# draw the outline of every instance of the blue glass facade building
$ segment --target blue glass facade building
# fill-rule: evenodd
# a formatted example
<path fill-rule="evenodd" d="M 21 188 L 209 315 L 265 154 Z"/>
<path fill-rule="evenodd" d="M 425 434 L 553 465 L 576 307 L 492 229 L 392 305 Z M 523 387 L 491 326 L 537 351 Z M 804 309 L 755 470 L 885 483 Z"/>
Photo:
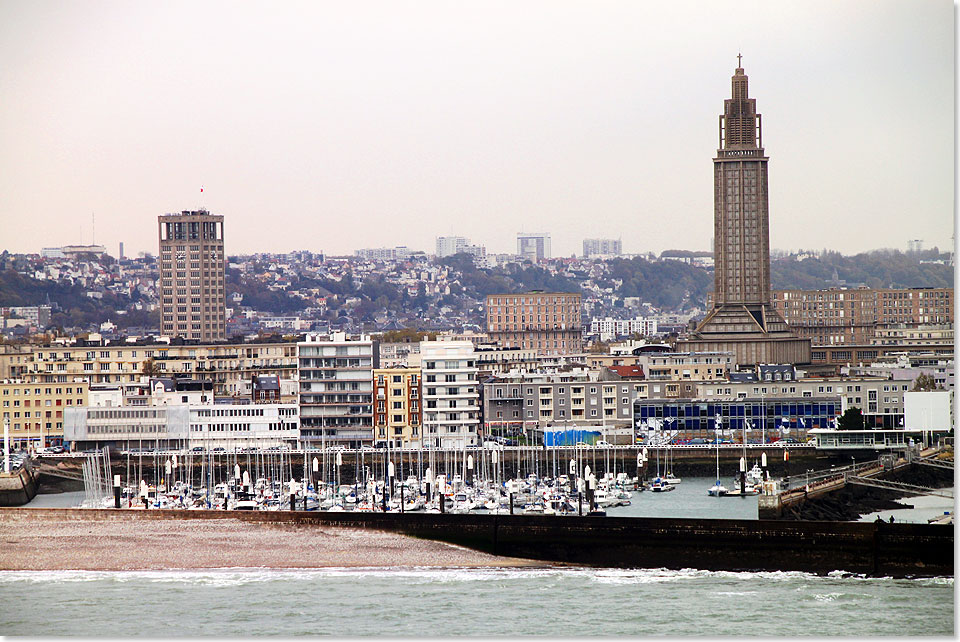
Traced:
<path fill-rule="evenodd" d="M 654 418 L 664 422 L 665 429 L 687 431 L 699 436 L 709 436 L 716 428 L 716 416 L 720 416 L 723 430 L 741 430 L 745 427 L 772 432 L 784 427 L 801 432 L 814 428 L 828 428 L 841 411 L 841 400 L 835 397 L 824 397 L 786 398 L 766 397 L 761 398 L 727 399 L 638 399 L 634 401 L 634 426 L 641 429 L 649 419 Z"/>

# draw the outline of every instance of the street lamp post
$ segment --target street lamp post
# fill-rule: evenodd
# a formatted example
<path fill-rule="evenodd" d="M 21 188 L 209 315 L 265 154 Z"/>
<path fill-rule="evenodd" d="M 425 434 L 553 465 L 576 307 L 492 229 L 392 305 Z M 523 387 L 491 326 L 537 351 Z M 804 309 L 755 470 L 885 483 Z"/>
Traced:
<path fill-rule="evenodd" d="M 9 433 L 10 419 L 6 415 L 3 420 L 4 432 L 3 454 L 4 456 L 4 473 L 10 474 L 10 464 L 9 441 Z"/>

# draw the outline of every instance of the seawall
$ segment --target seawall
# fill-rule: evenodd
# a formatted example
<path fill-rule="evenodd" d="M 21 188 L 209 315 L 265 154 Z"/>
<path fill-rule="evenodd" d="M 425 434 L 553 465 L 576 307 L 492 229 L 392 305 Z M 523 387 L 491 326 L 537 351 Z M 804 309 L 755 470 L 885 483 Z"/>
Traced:
<path fill-rule="evenodd" d="M 760 520 L 704 520 L 700 519 L 468 515 L 412 513 L 337 513 L 286 511 L 182 511 L 119 509 L 40 509 L 0 508 L 0 532 L 4 519 L 29 520 L 51 515 L 60 519 L 141 521 L 146 529 L 150 520 L 202 520 L 235 519 L 241 521 L 374 529 L 451 543 L 495 555 L 603 567 L 640 568 L 695 568 L 718 571 L 802 571 L 823 574 L 838 570 L 875 576 L 953 576 L 953 527 L 948 525 L 841 522 L 791 522 Z"/>
<path fill-rule="evenodd" d="M 39 485 L 39 474 L 28 464 L 9 474 L 0 473 L 0 506 L 6 507 L 11 506 L 21 506 L 29 502 L 37 494 Z"/>

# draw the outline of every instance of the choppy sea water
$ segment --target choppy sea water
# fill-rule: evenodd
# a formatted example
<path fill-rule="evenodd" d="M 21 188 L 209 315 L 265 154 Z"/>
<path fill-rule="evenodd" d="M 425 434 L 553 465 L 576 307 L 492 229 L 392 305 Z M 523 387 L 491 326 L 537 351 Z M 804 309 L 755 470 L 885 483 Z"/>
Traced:
<path fill-rule="evenodd" d="M 900 579 L 863 577 L 840 574 L 818 576 L 795 572 L 718 572 L 655 569 L 629 570 L 570 568 L 514 569 L 332 569 L 316 570 L 250 569 L 132 572 L 57 571 L 0 572 L 0 630 L 5 635 L 58 635 L 128 637 L 297 635 L 480 636 L 592 636 L 659 635 L 816 636 L 953 635 L 954 629 L 953 578 Z"/>

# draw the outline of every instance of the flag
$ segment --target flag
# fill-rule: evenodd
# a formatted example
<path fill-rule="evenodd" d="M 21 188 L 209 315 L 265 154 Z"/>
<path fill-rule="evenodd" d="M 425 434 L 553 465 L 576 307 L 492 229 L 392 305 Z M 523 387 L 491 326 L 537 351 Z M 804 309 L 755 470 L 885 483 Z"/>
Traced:
<path fill-rule="evenodd" d="M 800 418 L 799 420 L 800 426 L 801 428 L 805 428 L 806 426 L 805 422 L 803 418 Z"/>
<path fill-rule="evenodd" d="M 203 184 L 202 186 L 201 184 L 200 192 L 202 193 L 204 190 Z"/>

